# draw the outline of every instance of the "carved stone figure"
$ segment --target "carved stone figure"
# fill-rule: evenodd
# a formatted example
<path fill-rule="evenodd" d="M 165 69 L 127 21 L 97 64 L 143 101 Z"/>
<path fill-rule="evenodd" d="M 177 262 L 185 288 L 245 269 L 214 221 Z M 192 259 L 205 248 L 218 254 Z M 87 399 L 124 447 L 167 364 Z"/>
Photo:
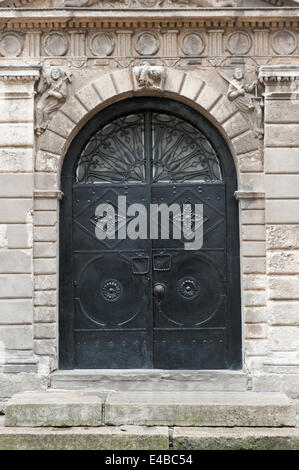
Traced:
<path fill-rule="evenodd" d="M 243 71 L 239 68 L 234 70 L 233 79 L 229 81 L 229 87 L 227 92 L 227 96 L 230 101 L 234 101 L 239 112 L 243 115 L 246 120 L 250 119 L 252 129 L 258 139 L 262 139 L 264 134 L 263 125 L 263 103 L 261 97 L 257 97 L 258 82 L 257 80 L 250 84 L 246 83 Z"/>
<path fill-rule="evenodd" d="M 53 68 L 50 72 L 44 71 L 37 88 L 38 100 L 35 111 L 36 125 L 35 131 L 37 135 L 41 135 L 46 129 L 54 112 L 60 108 L 65 103 L 67 96 L 67 88 L 71 80 L 69 74 L 63 72 L 58 68 Z"/>
<path fill-rule="evenodd" d="M 136 82 L 138 89 L 142 89 L 146 88 L 151 89 L 162 89 L 165 76 L 165 68 L 162 66 L 158 66 L 152 65 L 149 63 L 145 62 L 138 66 L 133 67 L 133 72 Z"/>

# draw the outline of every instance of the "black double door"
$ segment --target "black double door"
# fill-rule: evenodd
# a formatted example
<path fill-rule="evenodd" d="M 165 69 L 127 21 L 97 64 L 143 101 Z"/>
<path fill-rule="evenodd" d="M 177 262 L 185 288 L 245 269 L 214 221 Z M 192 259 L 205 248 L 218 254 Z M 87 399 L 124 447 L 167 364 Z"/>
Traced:
<path fill-rule="evenodd" d="M 116 105 L 96 116 L 76 138 L 67 156 L 62 175 L 62 183 L 65 196 L 61 209 L 60 329 L 60 368 L 136 369 L 141 368 L 174 369 L 219 369 L 240 367 L 240 325 L 239 264 L 236 205 L 233 196 L 235 176 L 233 166 L 223 164 L 230 156 L 217 132 L 199 115 L 185 106 L 165 100 L 135 99 Z M 184 222 L 189 221 L 191 227 L 203 225 L 203 245 L 196 249 L 186 249 L 188 241 L 182 232 Z M 154 204 L 169 211 L 170 217 L 163 218 L 160 212 L 154 223 L 150 207 Z M 97 226 L 105 216 L 107 237 L 99 239 Z M 99 204 L 108 204 L 112 212 L 99 211 Z M 200 217 L 196 211 L 199 204 L 204 209 Z M 174 214 L 171 210 L 179 207 L 181 212 Z M 137 218 L 142 213 L 143 217 L 138 225 Z M 169 237 L 165 240 L 165 231 L 169 230 Z"/>

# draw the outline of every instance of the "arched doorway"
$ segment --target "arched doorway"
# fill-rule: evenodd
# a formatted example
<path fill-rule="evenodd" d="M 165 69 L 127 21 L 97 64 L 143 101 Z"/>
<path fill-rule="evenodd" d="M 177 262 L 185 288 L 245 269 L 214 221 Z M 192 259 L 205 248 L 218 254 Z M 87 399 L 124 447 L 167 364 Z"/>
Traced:
<path fill-rule="evenodd" d="M 60 338 L 59 345 L 60 369 L 84 368 L 233 369 L 241 368 L 241 347 L 238 213 L 234 193 L 236 189 L 236 174 L 232 158 L 223 137 L 204 117 L 184 104 L 164 98 L 142 98 L 125 100 L 110 106 L 93 117 L 73 140 L 62 167 L 62 190 L 64 194 L 60 214 Z M 182 210 L 179 220 L 181 229 L 185 209 L 188 205 L 191 225 L 196 223 L 195 205 L 202 205 L 203 246 L 198 249 L 187 249 L 182 237 L 174 236 L 179 222 L 171 212 L 169 227 L 169 240 L 161 236 L 162 215 L 158 215 L 156 231 L 149 235 L 151 222 L 150 204 L 169 206 L 178 205 Z M 134 210 L 142 205 L 146 210 L 142 223 L 137 224 Z M 106 216 L 106 238 L 99 236 L 98 228 Z M 139 238 L 128 237 L 130 223 L 139 234 Z M 112 208 L 98 212 L 98 208 L 102 203 Z M 133 204 L 131 212 L 126 215 L 126 209 Z"/>

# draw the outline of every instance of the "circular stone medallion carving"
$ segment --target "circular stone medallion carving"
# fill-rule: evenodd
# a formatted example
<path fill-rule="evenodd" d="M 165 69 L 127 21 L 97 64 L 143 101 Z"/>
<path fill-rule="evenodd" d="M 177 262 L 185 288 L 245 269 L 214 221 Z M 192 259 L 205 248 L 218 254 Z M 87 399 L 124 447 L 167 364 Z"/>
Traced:
<path fill-rule="evenodd" d="M 199 291 L 199 285 L 197 281 L 193 278 L 183 278 L 185 279 L 181 279 L 178 283 L 178 290 L 181 295 L 185 298 L 187 299 L 191 299 L 198 295 Z"/>
<path fill-rule="evenodd" d="M 246 33 L 242 31 L 238 31 L 231 34 L 229 36 L 227 40 L 227 48 L 230 53 L 234 55 L 244 55 L 244 54 L 248 53 L 252 43 L 251 37 Z"/>
<path fill-rule="evenodd" d="M 143 56 L 154 55 L 158 50 L 160 46 L 160 42 L 158 36 L 155 34 L 151 32 L 142 32 L 136 37 L 135 46 L 135 48 L 138 53 Z"/>
<path fill-rule="evenodd" d="M 102 284 L 101 291 L 102 295 L 106 301 L 111 302 L 115 302 L 119 300 L 121 296 L 122 291 L 122 287 L 119 281 L 118 281 L 114 279 L 106 281 L 103 285 Z"/>
<path fill-rule="evenodd" d="M 275 52 L 280 55 L 288 55 L 293 54 L 297 47 L 297 39 L 294 33 L 285 30 L 283 31 L 279 31 L 273 35 L 272 40 L 272 47 Z"/>
<path fill-rule="evenodd" d="M 91 51 L 94 55 L 103 56 L 107 56 L 111 55 L 114 50 L 115 45 L 113 40 L 109 33 L 97 33 L 91 37 L 89 42 Z"/>
<path fill-rule="evenodd" d="M 21 38 L 15 33 L 6 33 L 1 37 L 0 42 L 0 51 L 1 55 L 6 56 L 12 56 L 14 57 L 19 56 L 22 51 L 23 47 L 23 42 Z"/>
<path fill-rule="evenodd" d="M 44 40 L 44 46 L 45 50 L 48 55 L 57 56 L 64 56 L 67 52 L 69 47 L 69 43 L 67 39 L 62 33 L 54 32 L 47 35 Z"/>
<path fill-rule="evenodd" d="M 185 35 L 182 40 L 181 47 L 184 53 L 185 54 L 189 56 L 197 56 L 201 54 L 205 48 L 205 41 L 203 37 L 198 33 L 194 32 L 190 32 Z"/>

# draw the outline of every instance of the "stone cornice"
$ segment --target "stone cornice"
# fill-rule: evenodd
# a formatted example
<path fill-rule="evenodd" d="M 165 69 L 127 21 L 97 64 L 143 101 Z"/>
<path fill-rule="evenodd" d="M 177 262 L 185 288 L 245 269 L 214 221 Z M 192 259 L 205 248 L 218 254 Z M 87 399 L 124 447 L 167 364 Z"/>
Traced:
<path fill-rule="evenodd" d="M 271 66 L 264 66 L 260 67 L 259 72 L 259 80 L 264 83 L 270 84 L 273 83 L 293 81 L 299 78 L 299 65 L 293 65 L 289 66 L 287 65 L 275 65 Z"/>
<path fill-rule="evenodd" d="M 0 65 L 0 81 L 13 82 L 33 82 L 39 79 L 40 72 L 40 66 L 36 65 L 32 66 L 22 66 L 16 65 L 10 64 L 12 65 Z"/>
<path fill-rule="evenodd" d="M 140 25 L 140 27 L 148 27 L 152 26 L 161 27 L 179 27 L 187 24 L 191 27 L 232 27 L 237 28 L 258 27 L 263 28 L 268 27 L 293 29 L 299 26 L 298 8 L 288 7 L 281 8 L 246 8 L 206 9 L 200 8 L 194 9 L 188 8 L 156 9 L 136 8 L 132 9 L 118 8 L 110 9 L 100 8 L 22 8 L 18 9 L 0 8 L 0 26 L 5 23 L 6 30 L 15 29 L 26 30 L 33 27 L 43 28 L 72 27 L 88 28 L 97 27 L 101 25 L 105 27 L 125 27 L 129 24 Z"/>

